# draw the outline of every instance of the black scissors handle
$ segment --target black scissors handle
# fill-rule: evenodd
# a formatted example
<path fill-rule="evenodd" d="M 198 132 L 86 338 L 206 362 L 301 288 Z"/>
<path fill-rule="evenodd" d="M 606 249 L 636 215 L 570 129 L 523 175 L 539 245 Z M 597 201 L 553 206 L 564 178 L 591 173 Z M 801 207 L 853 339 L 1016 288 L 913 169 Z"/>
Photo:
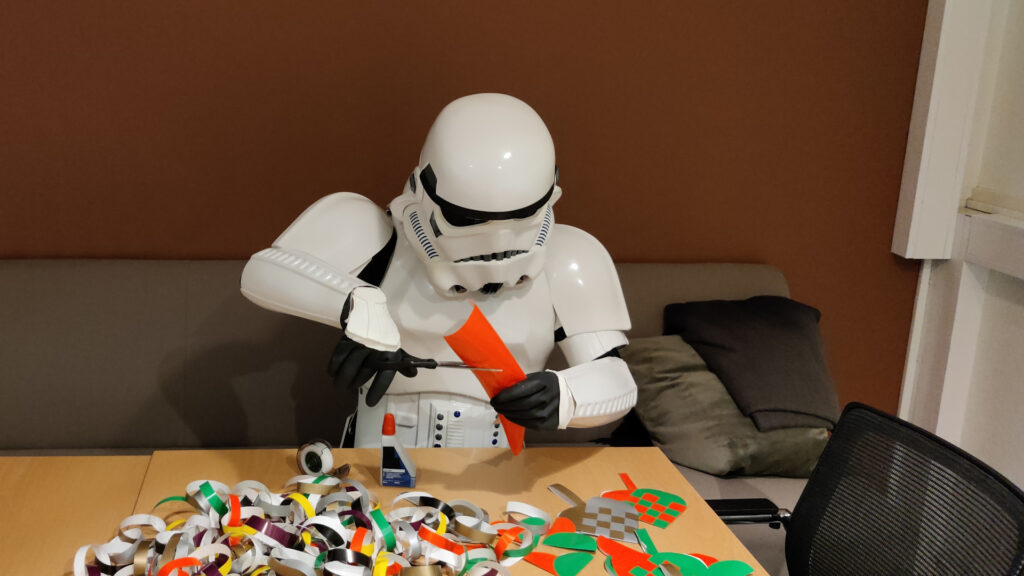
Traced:
<path fill-rule="evenodd" d="M 436 360 L 430 359 L 423 359 L 412 356 L 401 350 L 394 354 L 394 358 L 385 359 L 377 358 L 370 360 L 366 365 L 377 370 L 391 370 L 400 371 L 404 369 L 413 368 L 435 369 L 438 365 Z"/>
<path fill-rule="evenodd" d="M 426 369 L 447 368 L 469 369 L 479 371 L 494 371 L 498 373 L 501 369 L 481 367 L 473 367 L 457 361 L 439 361 L 432 359 L 424 359 L 415 357 L 404 353 L 404 350 L 401 357 L 391 360 L 382 360 L 376 359 L 369 362 L 367 366 L 380 370 L 391 370 L 400 371 L 407 368 Z"/>

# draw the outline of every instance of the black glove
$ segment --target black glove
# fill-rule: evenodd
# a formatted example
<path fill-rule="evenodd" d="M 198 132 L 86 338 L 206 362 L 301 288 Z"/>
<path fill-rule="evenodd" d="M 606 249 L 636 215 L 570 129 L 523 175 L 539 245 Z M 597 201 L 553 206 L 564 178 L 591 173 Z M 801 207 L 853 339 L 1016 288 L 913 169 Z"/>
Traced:
<path fill-rule="evenodd" d="M 376 350 L 354 341 L 343 335 L 333 351 L 328 368 L 328 373 L 333 377 L 335 385 L 358 389 L 373 376 L 373 381 L 366 396 L 366 401 L 369 406 L 375 406 L 384 395 L 394 378 L 396 371 L 407 377 L 415 377 L 418 369 L 407 364 L 410 360 L 418 360 L 401 349 L 393 352 Z"/>
<path fill-rule="evenodd" d="M 558 425 L 560 393 L 557 375 L 552 371 L 529 373 L 523 380 L 501 391 L 491 399 L 491 405 L 500 414 L 510 420 L 527 428 L 554 430 Z"/>

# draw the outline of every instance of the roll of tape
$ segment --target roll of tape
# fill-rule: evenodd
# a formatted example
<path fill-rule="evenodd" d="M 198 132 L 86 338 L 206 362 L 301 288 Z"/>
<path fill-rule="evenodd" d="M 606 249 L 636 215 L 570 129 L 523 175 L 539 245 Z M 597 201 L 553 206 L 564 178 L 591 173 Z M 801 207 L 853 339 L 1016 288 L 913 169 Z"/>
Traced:
<path fill-rule="evenodd" d="M 323 474 L 330 474 L 334 467 L 334 463 L 330 444 L 323 440 L 316 440 L 300 446 L 296 458 L 298 467 L 303 473 L 315 476 Z"/>

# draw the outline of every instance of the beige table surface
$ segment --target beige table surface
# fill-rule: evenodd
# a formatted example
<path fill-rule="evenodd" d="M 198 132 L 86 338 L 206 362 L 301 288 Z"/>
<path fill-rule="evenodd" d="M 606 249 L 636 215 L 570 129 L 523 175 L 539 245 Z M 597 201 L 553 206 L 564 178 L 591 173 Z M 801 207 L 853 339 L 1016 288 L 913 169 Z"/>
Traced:
<path fill-rule="evenodd" d="M 584 499 L 599 495 L 601 491 L 624 489 L 619 473 L 628 473 L 637 487 L 658 489 L 679 495 L 689 504 L 687 510 L 665 530 L 644 524 L 660 552 L 704 553 L 722 560 L 735 559 L 748 563 L 759 576 L 767 574 L 658 448 L 567 447 L 563 448 L 535 447 L 514 456 L 506 449 L 480 448 L 452 449 L 409 449 L 418 471 L 416 490 L 425 491 L 442 500 L 467 499 L 488 511 L 492 519 L 500 518 L 508 500 L 522 501 L 547 511 L 553 517 L 569 505 L 548 490 L 547 485 L 559 482 Z M 269 450 L 159 451 L 154 453 L 134 511 L 147 514 L 158 501 L 173 495 L 183 495 L 188 482 L 200 479 L 219 481 L 230 486 L 243 480 L 258 480 L 274 491 L 281 491 L 286 481 L 297 474 L 294 449 Z M 339 449 L 332 451 L 336 464 L 351 463 L 351 475 L 380 497 L 385 512 L 391 508 L 392 499 L 404 490 L 379 487 L 379 450 L 362 449 Z M 513 575 L 542 576 L 548 573 L 522 561 L 511 568 Z M 604 575 L 602 553 L 581 574 L 595 576 Z M 169 503 L 157 510 L 158 515 L 172 517 L 176 509 L 185 511 L 185 504 Z"/>
<path fill-rule="evenodd" d="M 121 520 L 131 515 L 151 456 L 77 456 L 35 457 L 19 456 L 15 457 L 0 457 L 0 508 L 3 512 L 3 520 L 0 524 L 0 573 L 15 575 L 48 575 L 71 574 L 73 557 L 78 548 L 84 545 L 106 543 L 115 536 Z"/>

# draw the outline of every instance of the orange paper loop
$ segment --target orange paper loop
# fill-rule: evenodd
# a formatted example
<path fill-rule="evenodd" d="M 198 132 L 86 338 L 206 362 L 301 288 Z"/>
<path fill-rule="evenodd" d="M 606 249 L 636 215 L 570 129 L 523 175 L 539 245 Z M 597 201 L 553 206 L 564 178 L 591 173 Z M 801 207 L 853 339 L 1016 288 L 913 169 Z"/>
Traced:
<path fill-rule="evenodd" d="M 461 545 L 431 530 L 424 525 L 421 525 L 418 531 L 418 535 L 420 539 L 440 548 L 444 549 L 457 555 L 461 555 L 465 553 L 465 548 Z"/>
<path fill-rule="evenodd" d="M 357 527 L 352 537 L 349 547 L 353 551 L 361 552 L 364 545 L 364 541 L 369 533 L 367 529 L 363 527 Z"/>
<path fill-rule="evenodd" d="M 240 514 L 241 504 L 238 495 L 230 494 L 230 517 L 227 525 L 233 527 L 241 526 L 241 519 Z"/>
<path fill-rule="evenodd" d="M 190 557 L 183 557 L 169 562 L 162 567 L 157 576 L 169 576 L 174 570 L 188 566 L 197 566 L 202 563 L 198 558 Z"/>
<path fill-rule="evenodd" d="M 526 530 L 521 527 L 517 527 L 498 531 L 499 535 L 494 547 L 495 554 L 497 558 L 501 559 L 504 555 L 510 545 L 518 541 L 519 536 Z"/>

